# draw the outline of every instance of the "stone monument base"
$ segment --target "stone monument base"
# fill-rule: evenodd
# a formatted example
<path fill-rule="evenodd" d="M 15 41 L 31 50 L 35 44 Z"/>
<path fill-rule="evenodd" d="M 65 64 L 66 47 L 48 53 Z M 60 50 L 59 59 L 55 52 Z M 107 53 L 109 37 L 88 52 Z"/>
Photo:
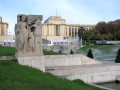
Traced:
<path fill-rule="evenodd" d="M 19 57 L 18 55 L 17 59 L 19 64 L 23 65 L 27 65 L 34 68 L 38 69 L 44 72 L 45 72 L 44 60 L 44 56 L 21 56 Z"/>

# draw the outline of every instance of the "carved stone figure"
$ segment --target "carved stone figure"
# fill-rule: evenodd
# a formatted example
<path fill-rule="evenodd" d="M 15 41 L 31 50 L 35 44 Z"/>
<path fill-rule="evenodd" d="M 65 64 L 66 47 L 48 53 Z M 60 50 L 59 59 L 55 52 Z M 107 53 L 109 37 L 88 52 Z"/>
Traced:
<path fill-rule="evenodd" d="M 40 17 L 38 17 L 35 21 L 35 25 L 34 23 L 35 29 L 35 34 L 34 32 L 35 36 L 35 45 L 37 51 L 38 49 L 37 53 L 43 54 L 41 53 L 42 51 L 42 45 L 41 47 L 42 42 L 42 38 L 41 35 L 42 37 L 42 32 L 41 28 L 42 28 Z"/>
<path fill-rule="evenodd" d="M 26 15 L 21 14 L 17 16 L 17 24 L 15 26 L 16 44 L 16 54 L 19 55 L 26 55 L 33 54 L 31 55 L 36 54 L 42 55 L 42 40 L 41 35 L 42 37 L 42 32 L 41 27 L 42 27 L 41 23 L 42 17 L 41 15 L 30 15 L 26 16 Z"/>
<path fill-rule="evenodd" d="M 33 52 L 35 52 L 35 40 L 33 32 L 30 32 L 29 37 L 30 50 Z"/>
<path fill-rule="evenodd" d="M 27 51 L 28 40 L 28 36 L 27 23 L 25 22 L 26 20 L 26 16 L 24 15 L 19 15 L 18 18 L 18 24 L 16 24 L 15 29 L 15 33 L 17 37 L 16 38 L 17 54 L 18 53 L 26 53 Z"/>

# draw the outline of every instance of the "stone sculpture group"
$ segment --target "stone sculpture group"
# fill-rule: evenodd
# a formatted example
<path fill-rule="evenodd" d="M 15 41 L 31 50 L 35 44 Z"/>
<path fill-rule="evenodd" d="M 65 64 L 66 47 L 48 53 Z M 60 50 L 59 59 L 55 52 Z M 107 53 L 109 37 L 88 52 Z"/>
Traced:
<path fill-rule="evenodd" d="M 21 14 L 17 16 L 17 24 L 15 26 L 16 44 L 16 55 L 30 55 L 28 54 L 32 55 L 30 54 L 35 55 L 42 55 L 42 31 L 41 29 L 42 25 L 41 23 L 42 19 L 42 15 L 27 15 L 29 16 L 22 14 Z"/>

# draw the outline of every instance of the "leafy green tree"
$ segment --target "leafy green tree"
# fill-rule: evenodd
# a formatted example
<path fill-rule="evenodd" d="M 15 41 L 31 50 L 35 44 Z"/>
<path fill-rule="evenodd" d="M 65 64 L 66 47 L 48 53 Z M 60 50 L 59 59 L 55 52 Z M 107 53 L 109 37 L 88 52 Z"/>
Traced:
<path fill-rule="evenodd" d="M 96 30 L 87 30 L 83 32 L 83 39 L 86 40 L 95 40 L 96 35 L 98 31 Z"/>
<path fill-rule="evenodd" d="M 117 53 L 117 56 L 115 60 L 116 63 L 120 63 L 120 48 Z"/>
<path fill-rule="evenodd" d="M 102 34 L 101 37 L 102 40 L 106 40 L 106 36 L 108 36 L 106 34 Z"/>
<path fill-rule="evenodd" d="M 112 40 L 113 38 L 113 34 L 109 33 L 108 34 L 106 37 L 107 40 Z"/>
<path fill-rule="evenodd" d="M 120 40 L 120 32 L 119 30 L 116 34 L 116 39 L 119 40 Z"/>
<path fill-rule="evenodd" d="M 101 40 L 101 34 L 99 33 L 98 32 L 95 39 L 97 40 Z"/>
<path fill-rule="evenodd" d="M 120 32 L 119 34 L 120 30 L 120 19 L 116 19 L 118 20 L 106 22 L 102 21 L 104 22 L 98 22 L 95 27 L 96 31 L 97 29 L 101 35 L 106 34 L 107 35 L 106 39 L 109 40 L 120 40 Z"/>
<path fill-rule="evenodd" d="M 95 25 L 95 29 L 97 29 L 101 34 L 105 34 L 106 32 L 106 22 L 98 22 L 96 26 Z"/>
<path fill-rule="evenodd" d="M 90 48 L 87 54 L 87 57 L 92 58 L 93 58 L 92 50 Z"/>

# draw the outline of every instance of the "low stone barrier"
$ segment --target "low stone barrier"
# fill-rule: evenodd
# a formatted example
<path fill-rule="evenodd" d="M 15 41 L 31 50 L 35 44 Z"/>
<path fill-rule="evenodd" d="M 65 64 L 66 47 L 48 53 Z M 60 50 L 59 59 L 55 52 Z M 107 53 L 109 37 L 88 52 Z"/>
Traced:
<path fill-rule="evenodd" d="M 102 63 L 98 61 L 87 57 L 83 55 L 79 54 L 74 54 L 72 55 L 45 55 L 44 57 L 45 63 L 45 67 L 58 66 L 64 66 L 79 65 L 94 64 L 98 64 Z"/>
<path fill-rule="evenodd" d="M 75 54 L 73 55 L 50 55 L 36 56 L 38 57 L 34 56 L 22 57 L 18 57 L 18 60 L 19 64 L 23 65 L 27 65 L 41 70 L 44 72 L 45 72 L 45 67 L 59 66 L 63 66 L 78 65 L 82 65 L 86 64 L 84 65 L 89 64 L 98 64 L 102 63 L 96 60 L 92 59 L 91 59 L 83 55 L 79 54 Z"/>
<path fill-rule="evenodd" d="M 15 56 L 0 56 L 0 60 L 15 60 Z"/>
<path fill-rule="evenodd" d="M 55 67 L 52 67 L 46 68 L 46 71 L 56 76 L 62 77 L 70 80 L 80 79 L 84 81 L 84 82 L 91 83 L 100 83 L 107 82 L 116 81 L 117 77 L 120 76 L 120 64 L 112 63 L 110 64 L 103 64 L 89 65 L 69 66 L 59 67 L 61 66 L 57 67 L 59 66 Z"/>

